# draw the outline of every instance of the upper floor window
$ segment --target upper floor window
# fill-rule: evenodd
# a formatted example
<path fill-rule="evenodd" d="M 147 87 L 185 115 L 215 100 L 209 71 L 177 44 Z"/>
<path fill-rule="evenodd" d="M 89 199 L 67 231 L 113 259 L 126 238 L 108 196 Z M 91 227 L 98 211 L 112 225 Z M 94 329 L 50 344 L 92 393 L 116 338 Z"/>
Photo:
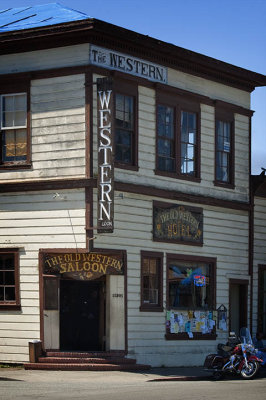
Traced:
<path fill-rule="evenodd" d="M 137 134 L 137 103 L 137 90 L 135 86 L 123 83 L 119 86 L 116 82 L 115 87 L 115 138 L 114 142 L 115 152 L 115 165 L 121 168 L 136 169 L 137 165 L 137 151 L 138 146 L 137 143 L 138 139 Z"/>
<path fill-rule="evenodd" d="M 20 307 L 19 290 L 19 270 L 18 272 L 19 264 L 19 253 L 18 249 L 1 249 L 0 252 L 0 308 L 16 308 Z"/>
<path fill-rule="evenodd" d="M 162 311 L 162 287 L 163 257 L 163 253 L 154 253 L 143 251 L 141 253 L 141 304 L 140 311 Z"/>
<path fill-rule="evenodd" d="M 234 134 L 234 130 L 233 115 L 228 113 L 216 112 L 216 143 L 215 166 L 215 184 L 220 185 L 232 186 L 234 183 L 233 157 L 234 149 L 234 142 L 233 138 Z"/>
<path fill-rule="evenodd" d="M 1 95 L 1 165 L 9 165 L 25 164 L 29 162 L 28 120 L 27 93 L 10 93 Z"/>
<path fill-rule="evenodd" d="M 167 97 L 159 94 L 157 106 L 157 158 L 156 173 L 159 174 L 186 178 L 189 179 L 198 179 L 200 176 L 200 165 L 199 158 L 200 154 L 199 143 L 199 104 L 186 104 L 179 102 L 178 98 L 174 97 Z"/>

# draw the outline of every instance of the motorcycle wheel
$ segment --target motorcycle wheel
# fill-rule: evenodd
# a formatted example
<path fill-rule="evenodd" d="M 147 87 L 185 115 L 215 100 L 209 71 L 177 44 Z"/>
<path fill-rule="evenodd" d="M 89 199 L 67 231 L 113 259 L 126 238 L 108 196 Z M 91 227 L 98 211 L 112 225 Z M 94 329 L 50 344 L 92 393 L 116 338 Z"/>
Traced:
<path fill-rule="evenodd" d="M 248 361 L 247 364 L 247 368 L 245 364 L 244 364 L 242 369 L 240 372 L 242 378 L 246 379 L 250 379 L 254 378 L 257 373 L 259 369 L 259 364 L 255 361 Z"/>
<path fill-rule="evenodd" d="M 216 371 L 215 371 L 212 376 L 215 381 L 217 381 L 223 379 L 224 376 L 222 372 Z"/>

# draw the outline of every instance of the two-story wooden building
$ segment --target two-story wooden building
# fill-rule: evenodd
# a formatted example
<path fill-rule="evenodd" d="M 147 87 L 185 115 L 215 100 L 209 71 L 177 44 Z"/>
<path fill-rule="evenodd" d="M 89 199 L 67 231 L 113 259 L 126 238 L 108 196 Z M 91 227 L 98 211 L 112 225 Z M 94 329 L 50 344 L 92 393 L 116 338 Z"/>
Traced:
<path fill-rule="evenodd" d="M 121 352 L 138 362 L 158 366 L 200 365 L 207 353 L 214 351 L 217 343 L 227 337 L 228 331 L 246 325 L 256 327 L 253 269 L 253 241 L 250 234 L 253 221 L 250 181 L 251 155 L 251 126 L 250 93 L 258 86 L 266 86 L 266 76 L 160 41 L 52 4 L 24 9 L 9 9 L 0 13 L 1 156 L 0 170 L 0 362 L 27 362 L 29 358 L 28 341 L 41 340 L 44 350 Z"/>

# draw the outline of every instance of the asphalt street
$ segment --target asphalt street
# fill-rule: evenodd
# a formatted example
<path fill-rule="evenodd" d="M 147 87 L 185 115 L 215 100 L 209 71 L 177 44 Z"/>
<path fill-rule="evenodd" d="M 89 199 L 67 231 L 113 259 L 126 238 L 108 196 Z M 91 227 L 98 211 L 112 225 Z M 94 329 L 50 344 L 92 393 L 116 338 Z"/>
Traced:
<path fill-rule="evenodd" d="M 55 400 L 72 399 L 79 400 L 83 399 L 110 400 L 134 400 L 138 399 L 145 400 L 151 399 L 156 400 L 194 400 L 202 400 L 211 399 L 220 400 L 228 398 L 239 400 L 245 398 L 257 400 L 265 398 L 266 388 L 266 375 L 264 374 L 251 381 L 245 381 L 239 378 L 231 378 L 216 382 L 212 380 L 210 374 L 206 373 L 200 368 L 155 368 L 150 371 L 138 372 L 101 372 L 79 371 L 25 371 L 24 369 L 0 368 L 0 400 L 35 400 L 40 399 Z"/>

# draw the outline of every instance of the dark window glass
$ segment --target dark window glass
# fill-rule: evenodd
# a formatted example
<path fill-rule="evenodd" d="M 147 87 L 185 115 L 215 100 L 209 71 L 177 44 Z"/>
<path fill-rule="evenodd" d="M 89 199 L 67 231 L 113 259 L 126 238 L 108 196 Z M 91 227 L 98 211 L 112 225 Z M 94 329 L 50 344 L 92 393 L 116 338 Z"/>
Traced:
<path fill-rule="evenodd" d="M 157 142 L 158 164 L 158 169 L 162 171 L 175 172 L 176 170 L 176 158 L 175 149 L 174 126 L 174 109 L 167 106 L 159 105 L 157 109 L 157 117 L 158 129 Z"/>
<path fill-rule="evenodd" d="M 149 258 L 145 258 L 143 261 L 143 301 L 144 304 L 153 304 L 158 305 L 159 299 L 159 271 L 157 261 L 156 259 Z"/>
<path fill-rule="evenodd" d="M 16 299 L 16 294 L 15 287 L 16 289 L 15 272 L 15 259 L 14 255 L 6 254 L 1 254 L 0 252 L 0 302 L 7 302 L 12 301 L 13 303 Z"/>
<path fill-rule="evenodd" d="M 115 103 L 115 161 L 126 164 L 133 164 L 134 162 L 133 156 L 134 152 L 133 145 L 134 147 L 134 99 L 132 96 L 128 96 L 120 94 L 116 94 Z"/>
<path fill-rule="evenodd" d="M 141 264 L 141 310 L 158 310 L 162 305 L 162 256 L 148 255 L 145 251 L 142 255 Z"/>
<path fill-rule="evenodd" d="M 169 106 L 158 104 L 157 107 L 157 170 L 165 172 L 174 173 L 178 176 L 183 176 L 198 177 L 199 173 L 197 169 L 198 163 L 198 121 L 198 116 L 197 112 L 188 111 L 182 110 L 178 104 L 175 106 Z"/>
<path fill-rule="evenodd" d="M 230 183 L 231 165 L 231 127 L 231 123 L 217 120 L 216 123 L 216 180 L 222 182 L 226 183 Z"/>
<path fill-rule="evenodd" d="M 194 176 L 196 171 L 195 170 L 196 141 L 196 137 L 197 129 L 196 124 L 197 118 L 196 113 L 192 113 L 183 111 L 181 113 L 181 174 L 188 174 Z"/>

